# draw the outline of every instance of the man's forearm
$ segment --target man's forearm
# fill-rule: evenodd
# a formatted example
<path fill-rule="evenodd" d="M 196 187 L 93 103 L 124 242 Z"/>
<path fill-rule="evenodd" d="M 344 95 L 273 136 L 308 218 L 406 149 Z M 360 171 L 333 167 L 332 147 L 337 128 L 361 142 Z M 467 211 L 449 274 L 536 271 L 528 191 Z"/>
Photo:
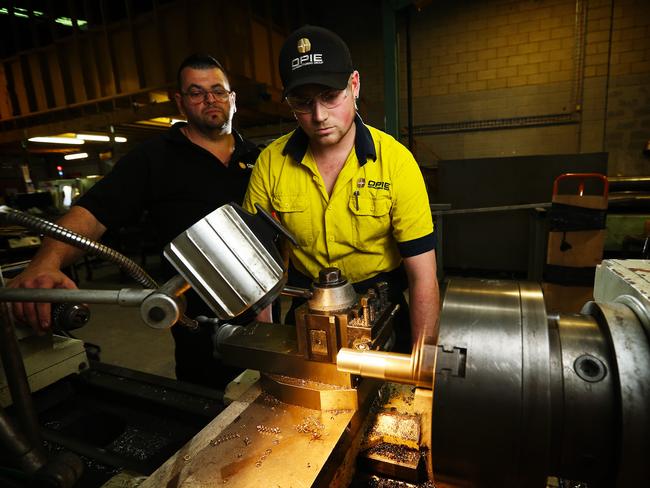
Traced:
<path fill-rule="evenodd" d="M 436 281 L 425 283 L 415 283 L 413 289 L 409 289 L 409 297 L 410 301 L 409 305 L 412 337 L 413 341 L 417 341 L 422 336 L 437 343 L 439 333 L 438 326 L 439 304 L 439 290 Z"/>
<path fill-rule="evenodd" d="M 75 247 L 52 238 L 46 238 L 41 247 L 32 260 L 32 265 L 59 269 L 75 262 L 79 257 L 83 255 L 83 251 Z M 90 212 L 82 207 L 78 207 L 74 206 L 61 218 L 56 223 L 78 234 L 80 234 L 93 240 L 97 240 L 102 236 L 106 229 Z"/>
<path fill-rule="evenodd" d="M 422 335 L 428 341 L 432 340 L 437 343 L 438 337 L 439 293 L 435 255 L 434 250 L 419 255 L 403 259 L 409 282 L 409 303 L 412 339 L 415 343 Z"/>

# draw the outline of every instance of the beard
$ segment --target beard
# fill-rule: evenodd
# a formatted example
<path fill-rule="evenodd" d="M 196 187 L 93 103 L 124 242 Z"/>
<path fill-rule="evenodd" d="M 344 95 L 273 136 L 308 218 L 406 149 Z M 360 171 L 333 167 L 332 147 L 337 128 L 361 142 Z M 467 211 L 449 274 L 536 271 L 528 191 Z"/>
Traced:
<path fill-rule="evenodd" d="M 207 107 L 198 114 L 192 114 L 191 120 L 188 116 L 188 121 L 199 130 L 204 132 L 223 131 L 230 131 L 232 124 L 232 117 L 234 112 L 229 104 L 228 107 L 222 107 L 213 105 L 208 107 Z"/>

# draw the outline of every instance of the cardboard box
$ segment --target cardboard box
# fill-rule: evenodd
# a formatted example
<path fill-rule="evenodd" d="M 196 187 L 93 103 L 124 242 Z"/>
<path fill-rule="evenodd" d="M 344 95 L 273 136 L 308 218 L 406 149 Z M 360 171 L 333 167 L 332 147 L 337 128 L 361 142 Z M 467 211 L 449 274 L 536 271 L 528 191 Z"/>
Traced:
<path fill-rule="evenodd" d="M 572 267 L 594 267 L 602 261 L 606 231 L 603 229 L 599 230 L 575 231 L 560 232 L 556 231 L 549 232 L 547 252 L 547 264 L 552 265 Z"/>

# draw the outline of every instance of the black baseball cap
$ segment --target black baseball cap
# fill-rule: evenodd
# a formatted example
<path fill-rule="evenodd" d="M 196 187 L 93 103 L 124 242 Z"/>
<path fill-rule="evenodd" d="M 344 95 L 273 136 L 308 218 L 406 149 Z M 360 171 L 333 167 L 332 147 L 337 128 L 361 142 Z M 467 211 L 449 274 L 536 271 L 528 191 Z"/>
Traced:
<path fill-rule="evenodd" d="M 307 84 L 318 84 L 337 89 L 344 89 L 347 85 L 350 75 L 354 70 L 350 53 L 346 44 L 338 35 L 327 29 L 316 26 L 306 25 L 291 33 L 283 45 L 279 57 L 279 69 L 284 88 L 283 95 L 285 97 L 296 87 Z"/>

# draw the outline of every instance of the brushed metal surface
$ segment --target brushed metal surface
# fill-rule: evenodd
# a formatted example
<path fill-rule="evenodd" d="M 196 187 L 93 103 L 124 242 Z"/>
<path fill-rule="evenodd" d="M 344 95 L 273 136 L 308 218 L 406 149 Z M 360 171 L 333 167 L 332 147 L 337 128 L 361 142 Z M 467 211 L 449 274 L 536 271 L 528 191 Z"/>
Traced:
<path fill-rule="evenodd" d="M 256 312 L 260 311 L 278 295 L 286 282 L 283 268 L 276 259 L 258 239 L 231 205 L 224 205 L 200 220 L 169 243 L 164 250 L 164 255 L 216 314 L 221 319 L 230 319 L 252 308 Z"/>

